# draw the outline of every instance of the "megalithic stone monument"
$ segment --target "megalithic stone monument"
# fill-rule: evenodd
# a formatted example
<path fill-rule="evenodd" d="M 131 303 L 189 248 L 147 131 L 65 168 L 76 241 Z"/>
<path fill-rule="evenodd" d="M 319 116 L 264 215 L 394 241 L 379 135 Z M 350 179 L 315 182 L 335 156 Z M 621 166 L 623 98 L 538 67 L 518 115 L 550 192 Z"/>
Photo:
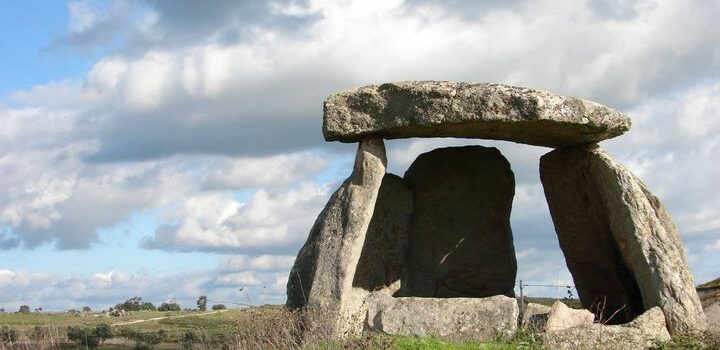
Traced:
<path fill-rule="evenodd" d="M 512 335 L 517 324 L 518 306 L 512 297 L 517 268 L 509 219 L 514 193 L 514 176 L 509 164 L 497 149 L 478 146 L 442 148 L 420 155 L 403 177 L 386 173 L 384 139 L 419 137 L 448 137 L 494 139 L 557 148 L 540 159 L 541 178 L 559 241 L 584 307 L 596 310 L 601 304 L 605 313 L 595 315 L 610 323 L 627 323 L 656 306 L 661 309 L 671 334 L 704 331 L 706 323 L 687 263 L 678 229 L 660 202 L 641 181 L 599 147 L 597 142 L 620 135 L 630 129 L 631 119 L 620 112 L 593 102 L 533 89 L 496 84 L 420 81 L 372 85 L 338 92 L 325 99 L 323 129 L 326 141 L 359 142 L 353 173 L 334 194 L 318 218 L 290 273 L 287 289 L 289 308 L 316 307 L 328 312 L 338 337 L 369 329 L 419 336 L 457 334 L 478 339 Z M 422 322 L 414 316 L 434 314 L 435 321 Z"/>

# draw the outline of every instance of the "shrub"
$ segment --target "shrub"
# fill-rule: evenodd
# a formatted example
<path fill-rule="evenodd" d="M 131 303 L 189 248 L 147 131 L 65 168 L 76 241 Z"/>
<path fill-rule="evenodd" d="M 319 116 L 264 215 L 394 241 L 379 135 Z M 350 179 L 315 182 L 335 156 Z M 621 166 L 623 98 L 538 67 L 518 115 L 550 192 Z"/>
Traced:
<path fill-rule="evenodd" d="M 18 331 L 13 328 L 7 325 L 3 325 L 0 329 L 0 344 L 3 343 L 11 343 L 17 341 L 18 337 Z"/>
<path fill-rule="evenodd" d="M 95 329 L 89 327 L 83 326 L 71 326 L 67 328 L 67 338 L 72 341 L 76 342 L 78 345 L 83 346 L 89 348 L 94 348 L 98 346 L 100 342 L 100 339 L 97 335 Z"/>
<path fill-rule="evenodd" d="M 187 349 L 188 350 L 193 349 L 195 345 L 204 341 L 204 334 L 194 330 L 189 329 L 181 334 L 179 341 L 183 349 Z"/>
<path fill-rule="evenodd" d="M 123 328 L 120 332 L 121 336 L 135 341 L 136 343 L 134 349 L 153 349 L 155 345 L 162 343 L 166 339 L 167 335 L 167 331 L 165 329 L 161 329 L 157 331 L 138 331 L 128 328 Z"/>
<path fill-rule="evenodd" d="M 108 339 L 112 338 L 114 334 L 113 335 L 113 330 L 111 326 L 107 324 L 103 323 L 99 324 L 95 327 L 95 332 L 98 338 L 100 339 L 101 343 L 103 343 Z"/>
<path fill-rule="evenodd" d="M 216 304 L 212 306 L 212 310 L 225 310 L 227 309 L 225 305 L 223 304 Z"/>
<path fill-rule="evenodd" d="M 56 329 L 52 327 L 48 326 L 44 326 L 36 325 L 31 330 L 28 335 L 29 338 L 36 341 L 40 341 L 51 338 L 56 335 Z"/>

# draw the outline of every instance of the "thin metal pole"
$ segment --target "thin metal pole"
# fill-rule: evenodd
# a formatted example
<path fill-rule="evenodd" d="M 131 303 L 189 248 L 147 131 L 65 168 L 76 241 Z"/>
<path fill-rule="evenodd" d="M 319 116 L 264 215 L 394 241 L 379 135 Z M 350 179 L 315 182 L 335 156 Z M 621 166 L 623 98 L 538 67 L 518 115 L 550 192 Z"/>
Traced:
<path fill-rule="evenodd" d="M 523 281 L 521 280 L 519 280 L 520 300 L 520 317 L 521 321 L 524 315 L 524 298 L 523 287 L 524 289 Z"/>

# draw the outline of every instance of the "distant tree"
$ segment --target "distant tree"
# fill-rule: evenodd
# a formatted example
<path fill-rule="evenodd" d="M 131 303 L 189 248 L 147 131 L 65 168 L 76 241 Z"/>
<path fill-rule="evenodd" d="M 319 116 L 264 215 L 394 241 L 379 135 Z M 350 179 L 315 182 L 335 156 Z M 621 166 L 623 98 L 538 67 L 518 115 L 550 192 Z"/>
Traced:
<path fill-rule="evenodd" d="M 156 307 L 150 302 L 144 302 L 141 297 L 136 296 L 125 301 L 121 303 L 115 305 L 115 309 L 121 309 L 127 311 L 139 311 L 144 310 L 155 311 Z"/>
<path fill-rule="evenodd" d="M 207 309 L 207 298 L 205 295 L 201 295 L 197 301 L 197 305 L 199 310 L 204 311 L 208 310 Z"/>
<path fill-rule="evenodd" d="M 162 303 L 158 309 L 156 310 L 161 311 L 180 311 L 182 310 L 179 304 L 172 302 L 170 303 Z"/>
<path fill-rule="evenodd" d="M 27 305 L 21 305 L 18 312 L 26 314 L 31 312 L 30 307 Z"/>
<path fill-rule="evenodd" d="M 82 309 L 82 311 L 86 313 L 89 313 L 93 310 L 88 306 L 84 306 Z"/>
<path fill-rule="evenodd" d="M 155 311 L 156 309 L 156 308 L 153 303 L 149 302 L 145 302 L 141 304 L 141 306 L 140 310 Z"/>
<path fill-rule="evenodd" d="M 0 313 L 4 313 L 7 311 L 3 308 L 0 308 Z"/>
<path fill-rule="evenodd" d="M 216 304 L 212 306 L 212 310 L 225 310 L 227 309 L 225 305 L 223 304 Z"/>

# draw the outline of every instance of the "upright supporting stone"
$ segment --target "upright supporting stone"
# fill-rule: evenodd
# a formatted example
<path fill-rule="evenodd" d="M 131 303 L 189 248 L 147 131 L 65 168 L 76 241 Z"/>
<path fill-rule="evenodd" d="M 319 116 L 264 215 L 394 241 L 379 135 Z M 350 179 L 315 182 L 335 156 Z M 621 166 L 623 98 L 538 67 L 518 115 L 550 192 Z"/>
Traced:
<path fill-rule="evenodd" d="M 500 294 L 512 297 L 517 268 L 510 222 L 510 215 L 514 193 L 514 177 L 509 164 L 497 149 L 478 146 L 468 146 L 437 149 L 419 156 L 405 174 L 405 179 L 414 196 L 407 261 L 407 274 L 403 279 L 400 296 L 445 297 L 486 297 Z"/>
<path fill-rule="evenodd" d="M 541 158 L 540 167 L 541 178 L 560 243 L 584 306 L 602 297 L 606 297 L 606 315 L 620 309 L 627 320 L 654 306 L 659 306 L 664 313 L 671 334 L 701 331 L 706 328 L 706 322 L 687 263 L 678 229 L 661 203 L 640 180 L 596 145 L 554 150 Z"/>
<path fill-rule="evenodd" d="M 382 181 L 373 215 L 368 230 L 362 252 L 353 283 L 353 287 L 370 292 L 383 290 L 390 294 L 396 293 L 400 287 L 401 272 L 404 268 L 407 251 L 410 220 L 412 212 L 412 193 L 401 178 L 396 175 L 387 173 Z"/>
<path fill-rule="evenodd" d="M 353 290 L 352 284 L 367 232 L 373 213 L 378 193 L 386 168 L 386 158 L 385 149 L 382 139 L 375 137 L 367 137 L 360 141 L 352 174 L 333 195 L 313 226 L 307 241 L 300 251 L 290 274 L 287 289 L 288 297 L 287 306 L 294 308 L 306 306 L 320 309 L 331 313 L 337 320 L 334 332 L 340 336 L 351 330 L 354 318 L 362 303 L 362 296 L 358 296 Z"/>
<path fill-rule="evenodd" d="M 572 274 L 582 304 L 597 314 L 601 321 L 616 324 L 629 322 L 644 311 L 641 295 L 636 282 L 621 256 L 614 241 L 609 224 L 607 210 L 598 187 L 589 171 L 589 157 L 584 147 L 552 151 L 540 159 L 540 175 L 561 248 L 564 254 L 568 268 Z"/>

